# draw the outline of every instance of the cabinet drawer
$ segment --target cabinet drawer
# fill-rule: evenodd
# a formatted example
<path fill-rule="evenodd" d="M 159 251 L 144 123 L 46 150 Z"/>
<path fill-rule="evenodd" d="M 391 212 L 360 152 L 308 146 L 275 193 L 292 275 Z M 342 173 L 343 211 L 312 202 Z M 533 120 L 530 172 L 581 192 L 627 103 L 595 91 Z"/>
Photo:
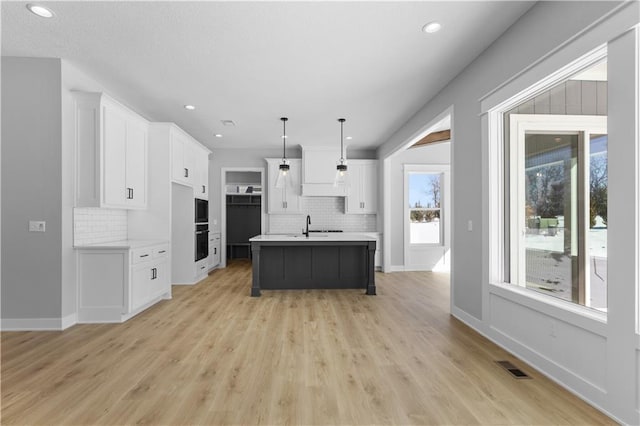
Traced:
<path fill-rule="evenodd" d="M 152 247 L 145 247 L 132 250 L 132 259 L 131 261 L 132 265 L 148 261 L 152 259 Z"/>
<path fill-rule="evenodd" d="M 165 258 L 168 254 L 168 245 L 164 245 L 160 246 L 157 246 L 152 248 L 153 255 L 151 256 L 155 259 Z"/>

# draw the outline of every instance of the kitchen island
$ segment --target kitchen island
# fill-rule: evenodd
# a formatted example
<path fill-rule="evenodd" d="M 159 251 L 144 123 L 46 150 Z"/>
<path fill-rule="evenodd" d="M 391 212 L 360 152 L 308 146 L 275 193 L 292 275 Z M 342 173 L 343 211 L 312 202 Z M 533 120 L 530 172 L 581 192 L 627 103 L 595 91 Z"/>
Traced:
<path fill-rule="evenodd" d="M 376 295 L 375 283 L 374 260 L 376 245 L 375 238 L 365 235 L 353 233 L 325 234 L 307 236 L 301 235 L 260 235 L 249 239 L 251 245 L 253 274 L 251 296 L 259 297 L 262 289 L 274 290 L 291 289 L 365 289 L 367 295 Z"/>

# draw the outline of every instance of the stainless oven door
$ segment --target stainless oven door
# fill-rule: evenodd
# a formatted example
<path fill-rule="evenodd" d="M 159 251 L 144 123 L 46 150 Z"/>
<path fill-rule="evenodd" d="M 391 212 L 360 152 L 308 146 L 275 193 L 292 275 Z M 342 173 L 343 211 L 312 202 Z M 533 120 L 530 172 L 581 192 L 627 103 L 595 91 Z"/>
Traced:
<path fill-rule="evenodd" d="M 198 229 L 197 227 L 195 234 L 195 260 L 196 262 L 207 257 L 208 257 L 208 233 L 209 233 L 208 229 Z"/>

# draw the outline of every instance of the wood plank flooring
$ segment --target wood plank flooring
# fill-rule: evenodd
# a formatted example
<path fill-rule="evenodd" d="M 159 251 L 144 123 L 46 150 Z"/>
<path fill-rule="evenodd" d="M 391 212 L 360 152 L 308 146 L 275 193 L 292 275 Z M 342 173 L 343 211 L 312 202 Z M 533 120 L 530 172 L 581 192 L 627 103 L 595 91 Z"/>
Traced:
<path fill-rule="evenodd" d="M 53 424 L 98 425 L 144 424 L 162 425 L 199 424 L 277 425 L 282 424 L 613 424 L 608 418 L 479 335 L 449 315 L 448 275 L 414 272 L 376 275 L 378 296 L 365 296 L 361 290 L 264 291 L 261 298 L 250 298 L 251 272 L 249 262 L 237 261 L 193 287 L 174 287 L 173 300 L 162 302 L 122 325 L 77 325 L 63 332 L 2 332 L 1 389 L 1 424 Z M 532 376 L 533 380 L 515 380 L 493 361 L 508 359 Z"/>

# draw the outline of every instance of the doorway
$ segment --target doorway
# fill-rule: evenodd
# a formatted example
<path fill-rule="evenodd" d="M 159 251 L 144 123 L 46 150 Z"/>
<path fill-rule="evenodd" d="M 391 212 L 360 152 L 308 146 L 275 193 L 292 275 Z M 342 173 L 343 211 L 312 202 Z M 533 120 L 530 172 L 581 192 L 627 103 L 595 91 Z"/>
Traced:
<path fill-rule="evenodd" d="M 251 258 L 251 253 L 249 239 L 262 233 L 265 228 L 265 209 L 263 200 L 264 168 L 221 168 L 221 227 L 223 231 L 221 241 L 222 266 L 225 267 L 228 259 Z"/>

